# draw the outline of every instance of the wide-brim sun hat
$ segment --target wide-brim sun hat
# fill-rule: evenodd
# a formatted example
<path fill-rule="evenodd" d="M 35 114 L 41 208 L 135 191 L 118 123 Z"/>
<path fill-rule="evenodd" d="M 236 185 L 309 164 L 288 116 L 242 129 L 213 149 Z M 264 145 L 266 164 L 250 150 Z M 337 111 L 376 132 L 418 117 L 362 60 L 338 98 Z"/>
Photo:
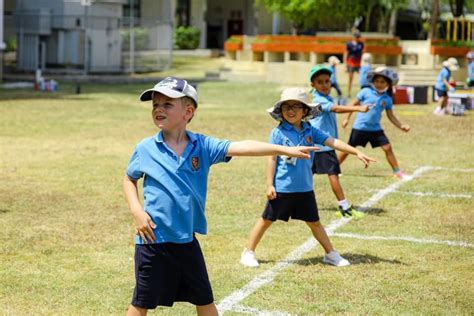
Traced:
<path fill-rule="evenodd" d="M 320 65 L 313 66 L 310 70 L 309 74 L 309 78 L 310 82 L 312 81 L 313 77 L 320 73 L 325 73 L 329 75 L 330 76 L 332 75 L 332 71 L 327 65 L 319 64 Z"/>
<path fill-rule="evenodd" d="M 449 58 L 443 62 L 443 66 L 448 68 L 448 69 L 452 71 L 456 71 L 459 70 L 459 64 L 456 58 L 452 57 Z"/>
<path fill-rule="evenodd" d="M 399 78 L 397 73 L 391 69 L 386 67 L 381 66 L 383 67 L 378 67 L 372 71 L 369 71 L 367 75 L 367 80 L 372 83 L 375 77 L 377 76 L 381 76 L 387 79 L 394 86 L 398 84 Z"/>
<path fill-rule="evenodd" d="M 266 110 L 274 120 L 281 121 L 283 120 L 281 105 L 288 101 L 296 101 L 300 102 L 307 107 L 308 111 L 303 119 L 307 121 L 317 116 L 321 113 L 320 104 L 310 103 L 309 100 L 310 97 L 308 93 L 305 89 L 297 87 L 293 87 L 291 88 L 287 88 L 282 91 L 279 101 L 275 103 L 275 105 L 271 107 Z"/>
<path fill-rule="evenodd" d="M 153 88 L 143 91 L 140 96 L 140 101 L 147 101 L 152 100 L 153 92 L 158 92 L 162 94 L 171 98 L 179 98 L 187 96 L 192 99 L 197 107 L 198 103 L 198 95 L 196 89 L 185 80 L 174 77 L 166 77 L 166 78 L 157 83 Z"/>
<path fill-rule="evenodd" d="M 474 59 L 474 51 L 471 51 L 466 54 L 466 58 L 470 59 Z"/>

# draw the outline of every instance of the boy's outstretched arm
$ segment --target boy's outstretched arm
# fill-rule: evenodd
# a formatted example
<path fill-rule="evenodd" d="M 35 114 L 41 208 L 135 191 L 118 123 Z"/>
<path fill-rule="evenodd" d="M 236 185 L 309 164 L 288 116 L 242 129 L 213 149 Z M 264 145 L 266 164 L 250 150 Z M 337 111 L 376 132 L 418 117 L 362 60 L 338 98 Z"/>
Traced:
<path fill-rule="evenodd" d="M 152 229 L 156 228 L 156 224 L 152 221 L 149 215 L 144 210 L 139 200 L 138 194 L 137 181 L 133 181 L 126 175 L 123 180 L 123 188 L 126 200 L 128 204 L 134 220 L 134 224 L 138 234 L 139 234 L 144 242 L 147 243 L 148 241 L 153 242 L 155 241 L 155 236 Z"/>
<path fill-rule="evenodd" d="M 350 154 L 356 155 L 358 159 L 362 161 L 364 163 L 365 167 L 366 168 L 367 168 L 370 162 L 376 162 L 376 160 L 367 156 L 361 152 L 357 149 L 338 139 L 335 139 L 330 137 L 325 141 L 324 145 L 325 145 L 343 152 Z"/>
<path fill-rule="evenodd" d="M 406 124 L 402 124 L 398 119 L 394 113 L 393 110 L 386 110 L 387 116 L 390 121 L 397 127 L 403 131 L 407 132 L 410 130 L 410 126 Z"/>
<path fill-rule="evenodd" d="M 348 124 L 352 115 L 352 112 L 354 111 L 349 111 L 347 118 L 344 119 L 342 123 L 342 127 L 345 128 Z M 347 107 L 351 108 L 352 107 L 359 106 L 360 104 L 360 100 L 356 99 L 352 101 Z M 364 112 L 367 112 L 369 108 L 367 106 L 367 110 Z"/>
<path fill-rule="evenodd" d="M 349 105 L 345 106 L 333 105 L 333 107 L 331 109 L 332 112 L 339 113 L 345 113 L 360 112 L 364 112 L 362 113 L 368 112 L 369 108 L 369 106 L 367 105 Z"/>
<path fill-rule="evenodd" d="M 306 159 L 310 158 L 310 152 L 320 149 L 318 147 L 310 146 L 297 146 L 291 147 L 272 144 L 258 141 L 250 140 L 245 140 L 243 141 L 231 142 L 228 149 L 227 156 L 263 156 L 284 155 L 292 157 L 302 158 Z"/>

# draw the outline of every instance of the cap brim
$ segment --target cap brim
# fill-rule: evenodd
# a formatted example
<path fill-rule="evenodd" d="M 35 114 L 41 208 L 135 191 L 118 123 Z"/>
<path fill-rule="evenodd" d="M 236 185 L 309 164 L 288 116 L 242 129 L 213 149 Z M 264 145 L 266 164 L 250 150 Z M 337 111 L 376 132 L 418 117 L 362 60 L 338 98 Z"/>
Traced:
<path fill-rule="evenodd" d="M 153 92 L 158 92 L 162 94 L 171 98 L 178 98 L 186 96 L 185 94 L 179 92 L 169 88 L 165 87 L 160 87 L 158 88 L 154 88 L 146 90 L 140 95 L 140 101 L 147 101 L 152 100 L 152 96 Z"/>

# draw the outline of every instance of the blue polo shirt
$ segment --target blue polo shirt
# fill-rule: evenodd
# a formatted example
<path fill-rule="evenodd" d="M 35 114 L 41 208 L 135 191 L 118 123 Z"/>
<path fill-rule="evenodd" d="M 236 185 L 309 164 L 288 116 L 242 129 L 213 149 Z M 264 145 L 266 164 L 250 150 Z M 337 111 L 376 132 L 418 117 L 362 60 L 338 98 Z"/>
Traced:
<path fill-rule="evenodd" d="M 451 77 L 451 72 L 447 67 L 443 67 L 439 73 L 435 84 L 435 88 L 439 90 L 446 91 L 447 91 L 447 88 L 445 84 L 444 83 L 444 79 L 446 79 L 449 83 L 450 75 Z"/>
<path fill-rule="evenodd" d="M 144 177 L 143 189 L 144 199 L 144 208 L 156 225 L 154 232 L 157 243 L 171 242 L 176 243 L 185 243 L 193 241 L 193 233 L 207 234 L 207 223 L 205 215 L 205 206 L 207 190 L 207 181 L 209 170 L 211 165 L 222 162 L 227 162 L 232 158 L 226 157 L 230 142 L 226 140 L 221 140 L 186 131 L 189 141 L 182 155 L 178 158 L 164 141 L 162 131 L 152 137 L 146 138 L 137 145 L 128 165 L 127 176 L 134 181 Z M 136 244 L 143 244 L 141 237 L 136 236 Z"/>
<path fill-rule="evenodd" d="M 312 151 L 310 159 L 301 159 L 293 158 L 294 164 L 289 162 L 286 157 L 278 156 L 277 159 L 276 170 L 274 180 L 274 185 L 277 192 L 284 193 L 308 192 L 313 190 L 313 179 L 311 170 L 314 154 Z M 288 146 L 312 146 L 315 144 L 322 144 L 328 139 L 329 135 L 312 126 L 307 122 L 302 122 L 302 129 L 298 131 L 290 124 L 285 121 L 272 130 L 269 142 L 273 144 Z"/>
<path fill-rule="evenodd" d="M 370 86 L 370 82 L 367 79 L 367 75 L 371 69 L 371 65 L 364 65 L 360 67 L 360 70 L 359 83 L 361 87 L 368 86 Z"/>
<path fill-rule="evenodd" d="M 382 113 L 385 110 L 391 110 L 393 106 L 392 98 L 385 92 L 383 94 L 379 94 L 376 90 L 370 87 L 371 88 L 364 88 L 358 93 L 357 98 L 362 105 L 375 104 L 369 111 L 365 113 L 359 112 L 357 114 L 353 129 L 364 131 L 381 131 L 382 129 L 380 122 Z"/>
<path fill-rule="evenodd" d="M 312 103 L 319 103 L 321 106 L 321 114 L 317 116 L 310 121 L 311 125 L 322 131 L 327 133 L 333 138 L 338 138 L 337 122 L 336 115 L 332 110 L 334 106 L 334 102 L 331 96 L 320 93 L 313 89 L 312 96 L 313 96 Z M 320 150 L 318 152 L 330 151 L 334 150 L 333 148 L 326 146 L 319 146 Z"/>

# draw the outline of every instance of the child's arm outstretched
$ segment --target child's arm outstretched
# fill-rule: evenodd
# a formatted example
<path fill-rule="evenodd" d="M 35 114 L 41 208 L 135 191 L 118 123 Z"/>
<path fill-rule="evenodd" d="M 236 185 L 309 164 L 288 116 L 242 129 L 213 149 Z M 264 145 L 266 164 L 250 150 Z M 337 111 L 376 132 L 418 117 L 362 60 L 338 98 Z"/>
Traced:
<path fill-rule="evenodd" d="M 318 147 L 310 146 L 295 146 L 293 147 L 277 145 L 258 141 L 250 140 L 245 140 L 243 141 L 231 142 L 228 149 L 227 156 L 264 156 L 283 155 L 300 158 L 306 159 L 310 158 L 310 152 L 319 149 Z"/>
<path fill-rule="evenodd" d="M 386 110 L 387 116 L 390 121 L 397 127 L 403 131 L 407 132 L 410 130 L 410 126 L 406 124 L 402 124 L 398 119 L 394 113 L 393 110 L 389 109 L 391 110 Z"/>
<path fill-rule="evenodd" d="M 346 118 L 343 120 L 342 125 L 343 129 L 344 127 L 345 129 L 348 124 L 352 115 L 352 112 L 354 111 L 349 111 L 349 112 Z M 358 106 L 360 106 L 360 100 L 358 99 L 353 100 L 347 107 L 350 108 Z M 366 111 L 360 111 L 363 112 L 367 112 L 369 108 L 368 106 L 364 106 L 368 108 L 367 109 Z"/>
<path fill-rule="evenodd" d="M 267 168 L 266 172 L 267 178 L 267 193 L 266 193 L 268 200 L 272 200 L 276 198 L 276 190 L 274 186 L 274 179 L 276 167 L 277 160 L 277 156 L 269 156 L 267 162 Z"/>
<path fill-rule="evenodd" d="M 357 156 L 357 158 L 363 162 L 365 166 L 365 168 L 367 168 L 370 162 L 376 162 L 376 160 L 367 156 L 361 152 L 357 149 L 338 139 L 335 139 L 330 137 L 325 141 L 324 145 L 325 145 L 343 152 L 348 154 L 352 154 Z"/>
<path fill-rule="evenodd" d="M 332 112 L 339 113 L 344 113 L 361 112 L 365 113 L 368 112 L 369 108 L 369 106 L 367 105 L 349 105 L 345 106 L 333 105 L 331 109 Z"/>
<path fill-rule="evenodd" d="M 123 181 L 123 188 L 126 200 L 129 206 L 130 211 L 133 217 L 135 227 L 138 233 L 142 239 L 144 243 L 151 242 L 155 242 L 155 236 L 152 229 L 156 228 L 156 224 L 152 221 L 149 215 L 144 210 L 142 205 L 139 200 L 138 194 L 137 181 L 132 180 L 126 175 Z"/>

